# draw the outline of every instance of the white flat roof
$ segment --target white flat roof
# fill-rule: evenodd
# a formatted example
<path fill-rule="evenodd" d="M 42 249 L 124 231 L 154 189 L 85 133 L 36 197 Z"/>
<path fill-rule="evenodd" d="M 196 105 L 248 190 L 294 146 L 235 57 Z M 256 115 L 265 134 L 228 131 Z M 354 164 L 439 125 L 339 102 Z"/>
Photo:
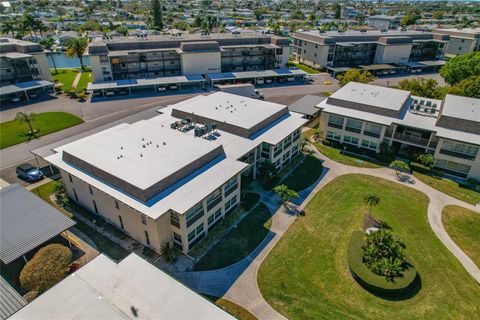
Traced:
<path fill-rule="evenodd" d="M 442 115 L 450 117 L 455 118 L 472 121 L 480 122 L 480 99 L 466 97 L 447 94 L 445 98 L 442 111 Z"/>
<path fill-rule="evenodd" d="M 63 146 L 62 150 L 90 164 L 143 190 L 171 175 L 217 148 L 219 146 L 200 139 L 192 139 L 171 129 L 147 120 L 143 120 L 132 124 L 123 124 L 92 135 Z"/>
<path fill-rule="evenodd" d="M 201 319 L 209 320 L 224 319 L 236 319 L 227 313 L 151 264 L 133 253 L 117 264 L 104 255 L 100 255 L 47 291 L 12 316 L 10 319 L 166 319 L 170 320 Z"/>
<path fill-rule="evenodd" d="M 354 82 L 350 82 L 340 90 L 339 90 L 334 93 L 330 97 L 350 102 L 363 104 L 377 107 L 397 111 L 399 111 L 409 97 L 411 92 L 402 90 Z"/>
<path fill-rule="evenodd" d="M 221 122 L 231 124 L 242 128 L 249 129 L 253 127 L 264 120 L 286 108 L 286 106 L 279 104 L 227 93 L 223 92 L 217 92 L 207 96 L 199 96 L 179 103 L 174 106 L 175 109 L 210 119 L 219 123 Z"/>

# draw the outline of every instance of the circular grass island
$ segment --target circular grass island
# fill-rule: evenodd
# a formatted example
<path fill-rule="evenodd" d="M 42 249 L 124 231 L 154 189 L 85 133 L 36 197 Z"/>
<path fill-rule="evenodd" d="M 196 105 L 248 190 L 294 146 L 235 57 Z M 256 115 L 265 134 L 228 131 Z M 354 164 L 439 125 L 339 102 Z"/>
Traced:
<path fill-rule="evenodd" d="M 385 276 L 377 274 L 370 270 L 363 261 L 363 250 L 362 248 L 365 244 L 365 233 L 360 230 L 355 230 L 352 235 L 348 247 L 348 265 L 351 273 L 355 280 L 365 289 L 375 295 L 385 299 L 394 300 L 402 300 L 407 299 L 415 295 L 421 289 L 421 281 L 418 273 L 413 265 L 407 261 L 409 267 L 403 271 L 401 277 L 396 277 L 392 280 L 387 279 Z"/>

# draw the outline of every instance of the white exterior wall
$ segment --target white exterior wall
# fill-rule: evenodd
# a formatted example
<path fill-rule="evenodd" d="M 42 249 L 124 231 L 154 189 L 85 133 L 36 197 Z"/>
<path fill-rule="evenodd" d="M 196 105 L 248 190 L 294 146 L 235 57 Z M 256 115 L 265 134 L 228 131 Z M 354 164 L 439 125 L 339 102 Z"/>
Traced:
<path fill-rule="evenodd" d="M 31 54 L 35 59 L 37 63 L 39 71 L 40 71 L 41 77 L 44 80 L 51 81 L 51 77 L 50 68 L 48 64 L 48 60 L 46 55 L 43 51 L 42 53 Z"/>
<path fill-rule="evenodd" d="M 400 45 L 378 45 L 376 50 L 374 64 L 384 63 L 395 63 L 408 62 L 412 48 L 412 44 L 404 44 Z"/>
<path fill-rule="evenodd" d="M 480 181 L 480 150 L 477 154 L 474 160 L 471 160 L 460 158 L 453 156 L 440 153 L 441 148 L 442 150 L 443 143 L 448 139 L 440 138 L 436 149 L 434 155 L 435 161 L 442 160 L 450 161 L 470 166 L 471 167 L 468 173 L 468 177 L 472 177 L 479 181 Z"/>
<path fill-rule="evenodd" d="M 327 66 L 328 51 L 329 47 L 328 45 L 323 45 L 310 42 L 304 40 L 300 40 L 304 45 L 297 47 L 301 49 L 301 53 L 296 53 L 297 61 L 303 64 L 317 68 L 319 67 L 323 67 Z"/>
<path fill-rule="evenodd" d="M 281 66 L 279 67 L 286 68 L 287 66 L 289 61 L 290 51 L 290 47 L 283 47 L 282 51 L 281 62 Z"/>
<path fill-rule="evenodd" d="M 203 74 L 221 72 L 221 52 L 202 52 L 200 53 L 185 53 L 181 54 L 181 58 L 182 72 L 183 75 L 192 74 Z"/>
<path fill-rule="evenodd" d="M 446 48 L 446 54 L 449 55 L 461 55 L 473 52 L 473 51 L 478 40 L 477 39 L 473 39 L 459 38 L 450 36 L 450 40 L 447 45 Z"/>
<path fill-rule="evenodd" d="M 101 63 L 100 61 L 100 57 L 98 56 L 93 55 L 91 56 L 90 57 L 90 61 L 92 68 L 93 81 L 104 81 L 106 77 L 112 77 L 111 68 L 110 63 L 108 62 Z M 105 68 L 106 74 L 103 73 L 104 69 L 102 68 Z"/>
<path fill-rule="evenodd" d="M 328 125 L 328 119 L 330 114 L 326 112 L 322 111 L 319 124 L 320 124 L 320 129 L 323 133 L 323 139 L 326 139 L 327 135 L 327 131 L 331 131 L 336 133 L 340 135 L 341 137 L 340 141 L 334 140 L 343 143 L 356 146 L 361 148 L 362 140 L 366 140 L 374 142 L 377 144 L 376 150 L 366 148 L 364 149 L 380 152 L 380 145 L 384 139 L 387 126 L 381 125 L 382 127 L 381 133 L 379 138 L 368 136 L 363 134 L 367 121 L 356 119 L 362 121 L 362 125 L 361 132 L 357 133 L 345 130 L 345 128 L 348 117 L 344 116 L 344 121 L 342 129 L 330 127 Z M 355 137 L 359 139 L 358 144 L 354 144 L 345 142 L 343 140 L 345 136 Z"/>

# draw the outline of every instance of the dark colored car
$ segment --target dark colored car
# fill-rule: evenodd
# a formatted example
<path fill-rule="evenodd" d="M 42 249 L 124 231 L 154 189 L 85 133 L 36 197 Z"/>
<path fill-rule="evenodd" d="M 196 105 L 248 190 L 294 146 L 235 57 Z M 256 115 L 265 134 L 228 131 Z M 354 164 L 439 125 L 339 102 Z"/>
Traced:
<path fill-rule="evenodd" d="M 43 178 L 43 172 L 39 169 L 27 163 L 21 165 L 16 168 L 16 172 L 19 177 L 29 182 L 33 182 L 39 180 Z"/>

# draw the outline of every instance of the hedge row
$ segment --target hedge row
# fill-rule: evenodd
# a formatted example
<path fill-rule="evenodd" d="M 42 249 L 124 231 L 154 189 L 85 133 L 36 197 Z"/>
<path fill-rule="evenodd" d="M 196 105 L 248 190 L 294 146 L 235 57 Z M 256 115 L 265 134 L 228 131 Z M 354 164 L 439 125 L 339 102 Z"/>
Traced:
<path fill-rule="evenodd" d="M 394 281 L 389 281 L 383 276 L 378 275 L 372 272 L 363 262 L 363 251 L 362 247 L 365 243 L 364 239 L 365 235 L 364 231 L 357 230 L 352 235 L 348 248 L 348 262 L 349 268 L 353 276 L 358 283 L 367 290 L 379 296 L 400 298 L 410 296 L 412 292 L 418 285 L 420 279 L 417 272 L 413 266 L 410 266 L 409 269 L 404 271 L 402 278 L 395 279 Z"/>

